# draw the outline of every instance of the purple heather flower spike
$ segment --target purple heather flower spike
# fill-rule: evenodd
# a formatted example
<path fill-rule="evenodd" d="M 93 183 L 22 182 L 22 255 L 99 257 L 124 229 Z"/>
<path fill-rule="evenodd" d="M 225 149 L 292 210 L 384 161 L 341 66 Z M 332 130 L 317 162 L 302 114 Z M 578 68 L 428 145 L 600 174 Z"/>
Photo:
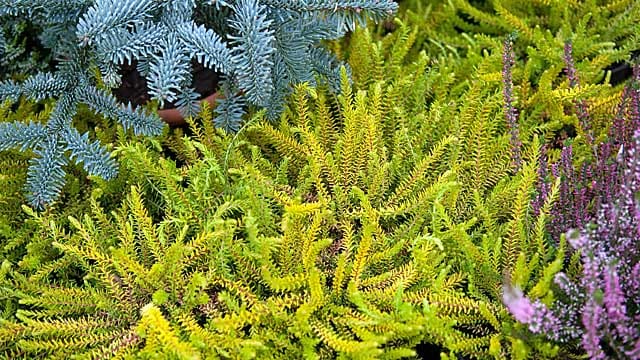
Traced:
<path fill-rule="evenodd" d="M 638 338 L 634 347 L 630 350 L 625 353 L 629 358 L 629 359 L 636 360 L 640 359 L 640 336 L 638 336 Z"/>
<path fill-rule="evenodd" d="M 574 63 L 572 41 L 566 41 L 564 48 L 564 59 L 566 68 L 566 72 L 569 80 L 569 84 L 571 88 L 579 87 L 580 83 Z M 593 137 L 589 130 L 590 130 L 590 118 L 587 107 L 587 103 L 583 100 L 576 100 L 574 103 L 577 115 L 582 129 L 586 135 L 588 144 L 593 144 Z"/>
<path fill-rule="evenodd" d="M 544 304 L 539 301 L 532 302 L 527 298 L 523 294 L 519 288 L 508 285 L 503 285 L 503 302 L 509 311 L 518 322 L 528 325 L 529 330 L 534 333 L 540 334 L 544 333 L 552 339 L 557 341 L 561 341 L 561 325 L 560 321 Z"/>
<path fill-rule="evenodd" d="M 502 77 L 503 81 L 504 112 L 510 134 L 510 141 L 512 153 L 513 165 L 517 171 L 521 165 L 521 155 L 520 153 L 522 145 L 519 134 L 518 113 L 513 104 L 514 100 L 513 95 L 513 91 L 512 68 L 515 64 L 515 55 L 513 49 L 513 36 L 508 36 L 504 42 L 502 59 L 503 63 Z"/>
<path fill-rule="evenodd" d="M 624 326 L 629 323 L 629 319 L 627 316 L 627 309 L 625 305 L 626 300 L 620 282 L 620 278 L 615 266 L 610 266 L 607 272 L 605 269 L 605 275 L 604 304 L 607 311 L 607 316 L 610 322 L 612 322 L 619 337 L 625 342 L 631 341 L 634 335 L 631 331 L 631 327 Z"/>
<path fill-rule="evenodd" d="M 539 163 L 537 174 L 538 176 L 538 180 L 536 185 L 537 189 L 536 197 L 532 201 L 531 205 L 532 205 L 533 214 L 537 217 L 540 213 L 541 209 L 545 202 L 548 196 L 551 186 L 551 185 L 547 179 L 547 163 L 548 159 L 547 152 L 547 147 L 545 143 L 541 148 L 540 158 Z"/>
<path fill-rule="evenodd" d="M 525 297 L 519 288 L 504 284 L 503 289 L 503 302 L 509 311 L 514 317 L 518 321 L 525 324 L 529 323 L 533 317 L 534 313 L 534 307 L 530 300 Z"/>

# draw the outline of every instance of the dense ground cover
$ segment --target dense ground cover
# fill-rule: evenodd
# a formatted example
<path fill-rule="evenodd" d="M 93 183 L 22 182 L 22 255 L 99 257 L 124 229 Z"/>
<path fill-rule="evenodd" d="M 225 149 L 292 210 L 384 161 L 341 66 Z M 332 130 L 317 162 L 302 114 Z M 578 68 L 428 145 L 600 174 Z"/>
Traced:
<path fill-rule="evenodd" d="M 104 18 L 113 27 L 124 24 L 130 44 L 99 40 L 143 62 L 149 57 L 151 92 L 177 95 L 189 92 L 166 82 L 178 79 L 157 75 L 186 59 L 173 62 L 167 39 L 180 40 L 187 58 L 229 69 L 221 87 L 245 100 L 232 104 L 233 97 L 191 108 L 184 127 L 166 127 L 145 138 L 135 127 L 152 123 L 157 102 L 134 111 L 107 97 L 89 97 L 76 87 L 105 92 L 117 77 L 105 59 L 83 52 L 82 61 L 92 65 L 78 83 L 54 81 L 77 66 L 51 56 L 50 37 L 38 33 L 49 24 L 34 11 L 34 23 L 20 20 L 28 2 L 0 2 L 0 65 L 0 175 L 0 356 L 9 359 L 300 359 L 406 359 L 417 358 L 468 359 L 640 359 L 640 68 L 635 57 L 640 49 L 640 2 L 628 1 L 400 1 L 396 14 L 384 1 L 306 1 L 294 6 L 276 0 L 218 2 L 146 1 Z M 75 21 L 86 8 L 94 20 L 118 0 L 73 4 L 78 13 L 56 13 L 55 24 L 72 22 L 71 32 L 102 27 Z M 231 31 L 229 59 L 198 52 L 205 38 L 223 45 L 200 25 L 215 18 L 215 31 Z M 193 7 L 196 23 L 189 34 L 170 34 L 175 25 L 162 14 Z M 164 50 L 134 50 L 138 40 L 162 35 Z M 295 20 L 321 16 L 312 28 L 297 28 Z M 68 144 L 47 147 L 47 134 L 63 137 Z M 238 12 L 254 10 L 258 20 L 241 22 Z M 285 61 L 292 54 L 308 61 L 298 67 Z M 343 23 L 339 36 L 322 26 Z M 380 23 L 351 27 L 368 16 Z M 220 120 L 231 110 L 233 127 Z M 136 14 L 147 14 L 153 21 L 143 24 Z M 276 91 L 267 99 L 256 93 L 261 90 Z M 62 111 L 71 111 L 67 122 L 60 122 Z M 247 69 L 253 55 L 263 57 Z M 106 106 L 92 104 L 90 100 L 104 99 Z M 255 52 L 246 44 L 264 44 Z"/>

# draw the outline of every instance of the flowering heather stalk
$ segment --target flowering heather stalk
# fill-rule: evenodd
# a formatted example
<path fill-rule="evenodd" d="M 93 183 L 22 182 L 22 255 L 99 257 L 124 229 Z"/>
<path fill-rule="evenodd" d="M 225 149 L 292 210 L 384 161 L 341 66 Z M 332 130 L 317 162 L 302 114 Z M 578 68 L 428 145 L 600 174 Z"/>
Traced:
<path fill-rule="evenodd" d="M 523 296 L 520 290 L 505 288 L 503 300 L 507 308 L 518 321 L 527 325 L 531 332 L 543 335 L 550 340 L 559 342 L 572 341 L 580 345 L 589 359 L 640 359 L 640 309 L 639 305 L 640 275 L 640 201 L 636 198 L 640 191 L 640 129 L 634 133 L 634 141 L 616 156 L 619 163 L 617 170 L 620 174 L 619 191 L 613 202 L 601 204 L 591 225 L 584 226 L 581 230 L 570 231 L 567 236 L 569 244 L 581 255 L 582 271 L 575 284 L 565 273 L 556 274 L 554 281 L 559 290 L 554 292 L 556 300 L 550 308 L 537 301 L 532 301 Z"/>
<path fill-rule="evenodd" d="M 503 46 L 503 52 L 502 56 L 503 64 L 502 76 L 503 82 L 504 114 L 507 121 L 507 125 L 510 132 L 510 141 L 511 145 L 513 166 L 517 171 L 521 165 L 521 155 L 520 153 L 522 144 L 520 140 L 519 133 L 518 115 L 517 111 L 513 105 L 514 100 L 513 95 L 513 91 L 512 68 L 515 64 L 515 55 L 513 49 L 513 44 L 514 36 L 510 35 L 505 40 Z"/>
<path fill-rule="evenodd" d="M 562 179 L 559 191 L 559 196 L 551 211 L 548 230 L 554 240 L 558 240 L 561 234 L 565 232 L 567 228 L 581 228 L 585 225 L 592 219 L 592 215 L 589 210 L 589 206 L 594 195 L 590 187 L 592 183 L 593 173 L 590 166 L 585 164 L 578 170 L 574 169 L 573 158 L 573 148 L 571 144 L 563 147 L 559 161 L 551 165 L 551 173 L 553 177 Z"/>
<path fill-rule="evenodd" d="M 569 80 L 569 84 L 571 88 L 579 87 L 580 83 L 574 63 L 572 41 L 566 41 L 564 48 L 564 59 L 567 76 Z M 587 103 L 583 100 L 575 100 L 574 104 L 579 121 L 582 129 L 587 138 L 587 142 L 589 145 L 593 144 L 593 136 L 590 131 L 590 117 L 587 108 Z"/>
<path fill-rule="evenodd" d="M 600 209 L 605 204 L 609 204 L 614 203 L 619 193 L 622 179 L 622 172 L 620 169 L 621 163 L 616 160 L 617 155 L 621 149 L 621 145 L 614 144 L 617 140 L 615 140 L 600 144 L 596 148 L 595 163 L 592 167 L 591 192 L 594 199 L 592 209 Z M 595 216 L 595 210 L 589 211 Z M 629 144 L 629 141 L 622 144 Z"/>
<path fill-rule="evenodd" d="M 618 144 L 630 143 L 633 138 L 634 130 L 640 128 L 640 116 L 639 103 L 640 91 L 639 87 L 640 81 L 640 66 L 636 63 L 633 67 L 633 79 L 630 84 L 626 85 L 623 91 L 622 100 L 619 105 L 614 119 L 608 135 L 610 139 L 619 139 Z"/>
<path fill-rule="evenodd" d="M 544 143 L 541 148 L 538 170 L 537 169 L 538 181 L 536 185 L 537 189 L 535 198 L 531 201 L 532 210 L 535 217 L 539 216 L 541 209 L 545 202 L 547 198 L 551 188 L 551 184 L 547 177 L 548 173 L 547 168 L 548 164 L 547 147 Z"/>
<path fill-rule="evenodd" d="M 517 321 L 528 325 L 529 330 L 534 333 L 545 333 L 553 340 L 558 341 L 562 341 L 561 332 L 561 324 L 559 319 L 544 304 L 539 301 L 533 302 L 524 296 L 520 289 L 506 284 L 503 288 L 503 301 L 508 309 Z"/>
<path fill-rule="evenodd" d="M 640 129 L 640 111 L 638 107 L 640 95 L 640 67 L 637 63 L 633 68 L 634 77 L 631 83 L 625 87 L 616 115 L 610 128 L 607 142 L 591 146 L 592 152 L 592 162 L 585 162 L 578 170 L 573 163 L 573 150 L 570 145 L 564 147 L 558 162 L 550 166 L 552 178 L 562 178 L 558 199 L 551 208 L 550 221 L 547 228 L 551 236 L 555 241 L 568 228 L 581 228 L 590 221 L 594 220 L 598 210 L 605 204 L 613 204 L 620 196 L 624 174 L 622 168 L 623 163 L 620 158 L 634 142 L 634 132 Z M 538 195 L 531 202 L 533 211 L 536 215 L 544 201 L 550 184 L 554 179 L 548 179 L 546 159 L 543 152 L 538 173 Z M 573 71 L 568 71 L 570 82 L 578 82 Z M 564 49 L 570 54 L 570 49 Z"/>
<path fill-rule="evenodd" d="M 633 67 L 633 80 L 632 84 L 631 105 L 631 120 L 636 129 L 640 127 L 640 64 L 636 63 Z"/>
<path fill-rule="evenodd" d="M 610 136 L 615 136 L 617 133 L 620 138 L 625 139 L 630 139 L 632 134 L 627 134 L 625 130 L 628 128 L 625 123 L 628 118 L 626 113 L 631 105 L 630 104 L 632 93 L 632 86 L 626 85 L 623 91 L 622 95 L 622 99 L 617 108 L 616 116 L 614 118 L 608 134 Z"/>
<path fill-rule="evenodd" d="M 595 298 L 595 294 L 599 289 L 599 282 L 600 268 L 608 262 L 605 253 L 602 248 L 602 244 L 589 238 L 589 236 L 577 233 L 579 234 L 569 235 L 569 242 L 574 249 L 582 251 L 582 263 L 583 267 L 582 280 L 582 286 L 587 298 L 582 314 L 582 322 L 584 330 L 582 338 L 582 346 L 591 359 L 604 359 L 604 354 L 600 346 L 600 341 L 599 334 L 604 326 L 604 309 Z"/>

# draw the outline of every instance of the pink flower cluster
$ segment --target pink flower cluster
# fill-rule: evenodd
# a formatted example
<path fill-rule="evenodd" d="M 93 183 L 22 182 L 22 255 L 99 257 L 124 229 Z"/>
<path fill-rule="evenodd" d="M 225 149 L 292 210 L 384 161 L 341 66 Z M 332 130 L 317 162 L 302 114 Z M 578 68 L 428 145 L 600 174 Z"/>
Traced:
<path fill-rule="evenodd" d="M 626 88 L 616 117 L 611 126 L 608 143 L 591 144 L 594 158 L 577 169 L 574 163 L 572 145 L 564 146 L 559 162 L 551 165 L 551 176 L 547 172 L 546 156 L 542 156 L 538 194 L 531 204 L 536 215 L 548 195 L 551 177 L 562 178 L 559 198 L 552 211 L 548 229 L 553 241 L 568 229 L 578 229 L 567 232 L 568 245 L 581 256 L 581 273 L 571 276 L 563 272 L 555 276 L 554 302 L 548 306 L 539 301 L 527 298 L 519 288 L 504 286 L 503 302 L 517 321 L 526 325 L 530 331 L 557 342 L 576 342 L 590 359 L 640 359 L 640 100 L 640 66 L 635 64 L 633 81 Z M 565 48 L 565 59 L 570 86 L 579 85 L 573 62 L 570 42 Z M 589 118 L 583 103 L 577 102 L 576 111 L 584 129 L 588 129 Z"/>

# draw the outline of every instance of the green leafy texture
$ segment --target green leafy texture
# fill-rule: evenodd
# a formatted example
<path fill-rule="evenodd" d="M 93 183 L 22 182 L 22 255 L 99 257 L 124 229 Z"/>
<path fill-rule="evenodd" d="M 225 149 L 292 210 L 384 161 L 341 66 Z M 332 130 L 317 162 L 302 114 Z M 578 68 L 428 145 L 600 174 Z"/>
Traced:
<path fill-rule="evenodd" d="M 451 185 L 447 174 L 427 185 L 404 179 L 385 185 L 385 173 L 390 166 L 372 166 L 394 161 L 386 153 L 380 125 L 380 94 L 370 97 L 361 92 L 355 100 L 343 72 L 343 94 L 337 104 L 339 114 L 331 114 L 327 107 L 331 101 L 325 92 L 300 86 L 291 100 L 299 105 L 282 119 L 297 124 L 296 133 L 304 139 L 297 169 L 286 156 L 274 162 L 261 149 L 265 142 L 253 144 L 251 138 L 272 125 L 258 118 L 246 131 L 233 137 L 192 120 L 194 138 L 207 138 L 208 145 L 186 138 L 169 140 L 173 147 L 183 149 L 185 163 L 181 166 L 159 155 L 159 149 L 129 142 L 116 149 L 135 182 L 120 209 L 108 215 L 98 203 L 98 193 L 91 197 L 92 212 L 68 218 L 73 230 L 61 231 L 56 223 L 40 220 L 43 237 L 50 239 L 67 262 L 66 271 L 77 269 L 77 281 L 51 285 L 46 278 L 10 270 L 3 281 L 20 305 L 15 317 L 4 321 L 3 349 L 11 355 L 95 358 L 125 356 L 144 358 L 151 354 L 169 358 L 298 358 L 312 354 L 319 358 L 399 358 L 413 355 L 416 344 L 426 338 L 449 348 L 474 341 L 452 327 L 491 305 L 464 298 L 460 288 L 463 277 L 447 268 L 440 245 L 447 241 L 435 237 L 419 218 L 433 218 L 434 206 L 416 207 L 406 212 L 407 219 L 391 221 L 383 205 L 393 196 L 399 201 L 430 186 L 434 196 L 425 196 L 423 205 L 446 202 Z M 327 157 L 337 159 L 333 170 L 348 169 L 348 176 L 339 176 L 332 184 L 324 174 L 327 170 L 312 152 L 315 145 L 326 149 Z M 423 155 L 437 159 L 448 147 L 446 140 Z M 365 151 L 371 154 L 367 162 L 357 159 Z M 334 124 L 321 131 L 317 124 Z M 212 115 L 205 105 L 202 117 Z"/>
<path fill-rule="evenodd" d="M 465 292 L 469 299 L 480 300 L 484 305 L 455 329 L 471 336 L 469 341 L 449 348 L 452 354 L 464 354 L 480 358 L 526 357 L 533 358 L 550 358 L 570 356 L 572 350 L 555 347 L 539 339 L 530 341 L 502 306 L 503 283 L 508 282 L 516 285 L 533 297 L 547 302 L 553 275 L 561 270 L 564 257 L 564 245 L 548 237 L 545 228 L 551 206 L 557 196 L 558 184 L 554 185 L 549 198 L 538 215 L 534 216 L 530 204 L 536 189 L 539 148 L 543 139 L 552 139 L 564 120 L 554 116 L 539 121 L 544 109 L 552 108 L 544 98 L 571 91 L 567 82 L 558 82 L 544 91 L 531 85 L 528 76 L 519 69 L 531 67 L 535 59 L 529 58 L 515 66 L 517 107 L 520 111 L 521 138 L 526 162 L 521 170 L 515 173 L 510 169 L 509 145 L 501 93 L 501 38 L 478 37 L 479 41 L 467 41 L 464 58 L 458 58 L 456 51 L 420 41 L 423 31 L 416 32 L 404 21 L 396 20 L 396 31 L 377 41 L 373 31 L 366 29 L 355 32 L 346 47 L 354 76 L 355 86 L 374 92 L 379 85 L 389 106 L 383 107 L 382 116 L 391 119 L 383 134 L 392 138 L 386 141 L 386 149 L 393 149 L 399 136 L 393 133 L 394 128 L 412 141 L 397 148 L 403 167 L 398 173 L 408 175 L 418 183 L 435 177 L 447 170 L 453 173 L 454 188 L 448 201 L 434 202 L 435 213 L 421 217 L 434 231 L 433 236 L 440 239 L 453 269 L 465 274 Z M 419 201 L 427 192 L 407 195 L 406 205 L 399 206 L 394 201 L 386 202 L 390 216 L 404 215 L 406 210 L 424 206 Z M 444 141 L 452 149 L 439 159 L 426 161 L 413 160 L 422 149 L 437 150 Z M 564 108 L 591 91 L 599 96 L 615 92 L 604 86 L 596 86 L 565 103 L 554 104 L 564 115 Z M 562 58 L 563 44 L 546 43 L 546 47 L 557 46 L 559 70 L 564 66 Z M 414 182 L 405 180 L 395 191 L 401 196 Z M 409 12 L 407 21 L 417 21 Z M 604 117 L 608 110 L 598 113 Z M 396 58 L 397 54 L 407 54 L 403 57 Z M 578 124 L 573 114 L 571 121 Z"/>
<path fill-rule="evenodd" d="M 69 257 L 60 256 L 60 252 L 51 245 L 61 233 L 68 231 L 68 216 L 89 211 L 95 204 L 89 201 L 92 192 L 101 193 L 102 206 L 109 212 L 120 203 L 123 196 L 121 189 L 127 180 L 127 171 L 122 172 L 116 179 L 107 183 L 96 178 L 91 182 L 83 173 L 82 166 L 67 166 L 67 183 L 62 189 L 61 198 L 46 211 L 36 215 L 31 208 L 23 206 L 26 202 L 23 185 L 28 173 L 29 155 L 14 151 L 7 151 L 0 154 L 0 261 L 3 271 L 0 282 L 0 306 L 2 310 L 0 318 L 4 320 L 15 319 L 19 299 L 12 294 L 17 290 L 12 286 L 7 286 L 7 276 L 28 276 L 34 279 L 60 284 L 75 283 L 79 280 L 77 270 L 70 266 L 71 262 Z M 0 116 L 4 121 L 11 122 L 20 119 L 30 119 L 32 124 L 40 124 L 46 120 L 52 108 L 47 104 L 43 109 L 34 103 L 24 101 L 14 110 L 7 104 L 0 106 Z M 85 121 L 78 123 L 77 128 L 81 131 L 91 131 L 94 136 L 107 144 L 133 137 L 122 132 L 116 133 L 105 131 L 105 120 L 92 115 L 86 110 L 81 110 L 80 114 Z"/>

